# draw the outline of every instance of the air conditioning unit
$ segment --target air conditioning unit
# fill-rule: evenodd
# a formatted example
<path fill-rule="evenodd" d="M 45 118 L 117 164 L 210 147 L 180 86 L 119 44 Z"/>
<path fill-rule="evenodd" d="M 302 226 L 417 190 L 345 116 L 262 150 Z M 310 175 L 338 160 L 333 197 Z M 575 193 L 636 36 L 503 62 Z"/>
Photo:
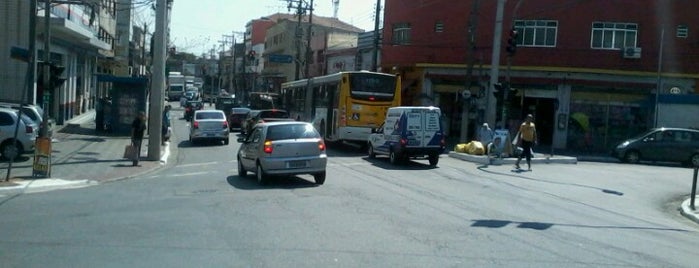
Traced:
<path fill-rule="evenodd" d="M 631 59 L 637 59 L 641 58 L 641 51 L 642 51 L 640 47 L 626 47 L 621 50 L 623 59 L 624 58 Z"/>

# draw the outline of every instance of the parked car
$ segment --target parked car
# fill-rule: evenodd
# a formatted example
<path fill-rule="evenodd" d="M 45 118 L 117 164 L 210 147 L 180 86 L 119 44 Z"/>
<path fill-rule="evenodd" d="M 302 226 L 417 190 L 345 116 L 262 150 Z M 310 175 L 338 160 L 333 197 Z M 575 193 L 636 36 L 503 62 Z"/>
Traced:
<path fill-rule="evenodd" d="M 312 124 L 305 122 L 289 121 L 287 122 L 276 122 L 260 123 L 256 125 L 248 136 L 239 138 L 238 142 L 242 143 L 237 155 L 238 167 L 238 175 L 242 177 L 247 176 L 247 171 L 255 172 L 258 183 L 264 184 L 270 175 L 285 176 L 304 174 L 313 174 L 315 183 L 320 185 L 325 182 L 326 174 L 327 159 L 325 143 Z"/>
<path fill-rule="evenodd" d="M 23 114 L 19 123 L 19 128 L 17 134 L 17 143 L 14 142 L 14 135 L 18 117 L 18 111 L 10 108 L 0 108 L 0 156 L 5 159 L 13 159 L 25 153 L 33 152 L 35 149 L 35 142 L 38 135 L 38 126 L 33 122 L 31 118 Z"/>
<path fill-rule="evenodd" d="M 193 100 L 188 100 L 185 104 L 185 112 L 184 114 L 185 120 L 190 121 L 195 111 L 203 109 L 203 104 L 201 101 Z"/>
<path fill-rule="evenodd" d="M 278 109 L 267 109 L 265 110 L 259 110 L 254 116 L 249 118 L 246 120 L 245 131 L 246 134 L 251 132 L 255 125 L 259 123 L 269 122 L 276 121 L 294 121 L 289 117 L 289 113 L 287 111 Z"/>
<path fill-rule="evenodd" d="M 29 104 L 22 104 L 22 105 L 14 103 L 0 103 L 0 107 L 5 108 L 11 108 L 15 110 L 21 109 L 23 114 L 25 114 L 39 127 L 42 123 L 44 111 L 40 106 Z"/>
<path fill-rule="evenodd" d="M 231 108 L 227 118 L 229 125 L 230 130 L 233 131 L 241 131 L 242 124 L 251 110 L 248 108 L 244 108 L 240 107 L 238 108 Z"/>
<path fill-rule="evenodd" d="M 215 110 L 198 110 L 194 112 L 190 128 L 189 141 L 192 143 L 202 140 L 216 140 L 223 141 L 224 144 L 229 144 L 229 126 L 223 111 Z"/>
<path fill-rule="evenodd" d="M 624 141 L 617 145 L 612 151 L 612 155 L 622 161 L 630 163 L 637 163 L 642 160 L 669 162 L 680 162 L 687 165 L 695 166 L 699 166 L 699 130 L 679 128 L 655 128 L 630 139 Z"/>

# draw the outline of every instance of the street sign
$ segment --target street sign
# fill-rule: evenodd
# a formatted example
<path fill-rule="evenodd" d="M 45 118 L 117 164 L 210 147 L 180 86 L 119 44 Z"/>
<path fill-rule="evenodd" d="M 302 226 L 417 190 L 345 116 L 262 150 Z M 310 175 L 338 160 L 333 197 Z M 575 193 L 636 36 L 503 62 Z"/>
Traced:
<path fill-rule="evenodd" d="M 274 63 L 291 63 L 293 62 L 293 58 L 291 55 L 279 54 L 270 54 L 269 57 L 269 62 Z"/>

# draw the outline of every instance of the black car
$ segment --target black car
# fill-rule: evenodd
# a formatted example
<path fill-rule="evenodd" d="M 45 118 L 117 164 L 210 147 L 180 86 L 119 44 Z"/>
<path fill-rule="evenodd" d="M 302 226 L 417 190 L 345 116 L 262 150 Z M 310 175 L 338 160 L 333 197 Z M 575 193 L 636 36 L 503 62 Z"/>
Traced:
<path fill-rule="evenodd" d="M 185 111 L 184 116 L 185 120 L 190 121 L 194 113 L 194 111 L 203 109 L 204 105 L 203 102 L 196 100 L 188 100 L 185 104 Z"/>

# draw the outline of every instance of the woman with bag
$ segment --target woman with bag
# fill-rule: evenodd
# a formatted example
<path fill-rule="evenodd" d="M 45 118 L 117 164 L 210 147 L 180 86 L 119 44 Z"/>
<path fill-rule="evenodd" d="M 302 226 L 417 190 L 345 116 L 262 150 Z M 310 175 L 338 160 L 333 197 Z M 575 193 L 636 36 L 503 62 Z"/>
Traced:
<path fill-rule="evenodd" d="M 140 158 L 141 147 L 144 134 L 146 127 L 146 115 L 144 111 L 140 111 L 137 117 L 133 121 L 131 125 L 131 144 L 135 149 L 136 152 L 132 159 L 133 166 L 137 166 L 139 162 Z"/>

